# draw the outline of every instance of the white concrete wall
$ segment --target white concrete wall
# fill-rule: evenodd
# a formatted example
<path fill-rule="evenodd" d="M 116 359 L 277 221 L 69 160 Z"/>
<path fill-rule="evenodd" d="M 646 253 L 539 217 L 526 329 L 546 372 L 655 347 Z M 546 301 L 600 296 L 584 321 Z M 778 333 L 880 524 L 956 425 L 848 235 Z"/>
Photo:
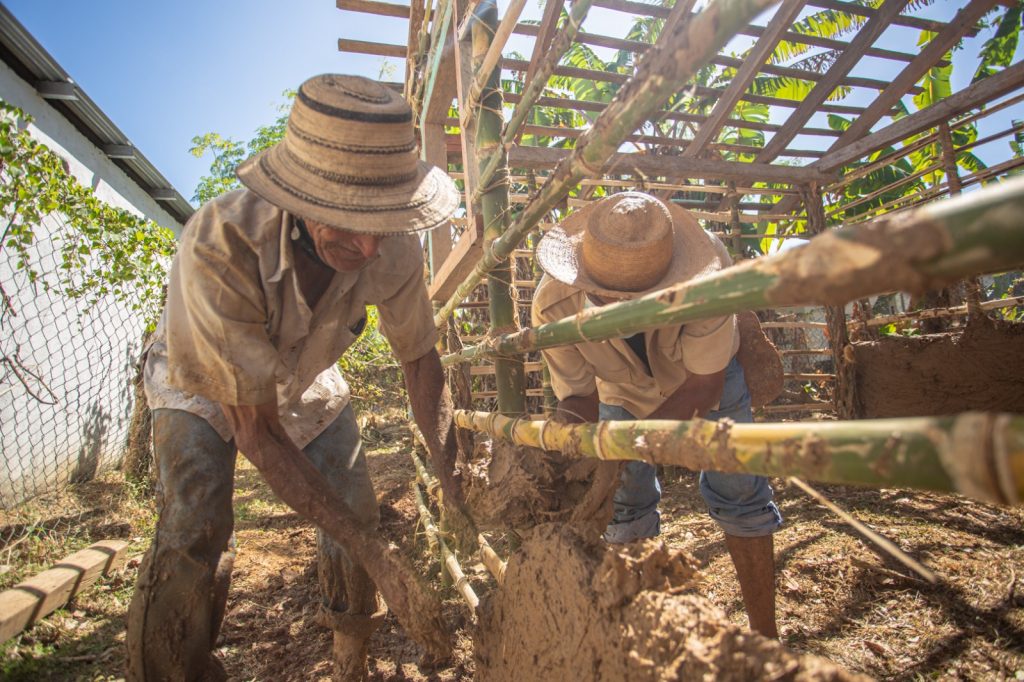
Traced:
<path fill-rule="evenodd" d="M 84 301 L 72 300 L 38 285 L 33 287 L 15 267 L 13 255 L 4 249 L 0 251 L 0 282 L 10 297 L 17 316 L 5 315 L 0 322 L 0 355 L 10 361 L 0 368 L 0 483 L 0 509 L 9 508 L 34 495 L 61 487 L 71 480 L 85 480 L 120 463 L 133 405 L 132 381 L 145 320 L 109 297 L 91 308 Z M 5 65 L 0 63 L 0 98 L 30 113 L 35 120 L 29 132 L 68 161 L 72 173 L 86 186 L 91 186 L 103 201 L 151 219 L 179 234 L 182 226 Z M 40 238 L 32 251 L 37 270 L 54 272 L 60 260 L 58 244 L 46 239 L 59 225 L 52 217 L 36 230 Z M 33 397 L 29 390 L 55 404 L 49 405 Z"/>

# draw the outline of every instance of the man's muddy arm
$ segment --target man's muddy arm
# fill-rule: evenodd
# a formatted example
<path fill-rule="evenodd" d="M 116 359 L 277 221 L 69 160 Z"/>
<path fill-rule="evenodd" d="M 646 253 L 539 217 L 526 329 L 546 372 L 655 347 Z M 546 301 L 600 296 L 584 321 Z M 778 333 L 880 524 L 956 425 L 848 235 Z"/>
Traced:
<path fill-rule="evenodd" d="M 324 528 L 337 540 L 347 543 L 355 542 L 357 536 L 364 534 L 354 515 L 337 493 L 328 487 L 326 480 L 302 451 L 293 442 L 280 423 L 276 402 L 255 406 L 237 406 L 221 405 L 222 410 L 233 429 L 237 448 L 261 473 L 275 494 L 297 512 Z M 337 537 L 332 529 L 346 538 Z"/>
<path fill-rule="evenodd" d="M 456 469 L 457 445 L 453 415 L 453 404 L 437 351 L 433 349 L 413 362 L 402 362 L 402 368 L 415 422 L 423 435 L 433 467 L 440 480 L 445 499 L 460 508 L 463 502 L 463 495 L 461 473 Z"/>
<path fill-rule="evenodd" d="M 230 406 L 221 404 L 221 408 L 234 430 L 236 446 L 260 472 L 275 494 L 293 509 L 322 528 L 331 538 L 349 548 L 351 556 L 363 566 L 399 620 L 416 640 L 427 649 L 429 655 L 440 660 L 450 654 L 451 642 L 447 627 L 440 615 L 439 602 L 410 564 L 389 548 L 373 529 L 363 527 L 341 497 L 327 485 L 327 481 L 285 432 L 278 418 L 276 403 L 253 406 Z"/>

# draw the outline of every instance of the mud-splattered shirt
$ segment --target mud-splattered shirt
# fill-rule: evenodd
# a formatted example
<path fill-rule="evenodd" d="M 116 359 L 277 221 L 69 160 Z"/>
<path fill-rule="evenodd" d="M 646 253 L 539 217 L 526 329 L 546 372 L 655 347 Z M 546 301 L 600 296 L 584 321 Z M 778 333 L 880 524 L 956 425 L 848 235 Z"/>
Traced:
<path fill-rule="evenodd" d="M 655 329 L 644 334 L 650 371 L 643 361 L 624 339 L 584 343 L 547 349 L 542 352 L 549 367 L 553 391 L 560 401 L 573 396 L 587 396 L 597 391 L 602 403 L 624 407 L 637 418 L 646 418 L 682 385 L 690 374 L 713 374 L 724 369 L 740 347 L 735 315 L 729 315 Z M 575 315 L 592 305 L 584 292 L 545 275 L 535 292 L 531 310 L 533 327 Z M 732 263 L 722 243 L 713 239 L 725 265 Z"/>
<path fill-rule="evenodd" d="M 388 236 L 381 241 L 378 256 L 358 272 L 337 272 L 313 310 L 307 305 L 296 277 L 290 215 L 245 189 L 228 193 L 204 205 L 185 226 L 170 276 L 165 309 L 150 347 L 145 374 L 146 393 L 151 407 L 181 409 L 206 419 L 226 441 L 234 436 L 218 404 L 257 405 L 277 400 L 283 427 L 298 447 L 304 447 L 327 427 L 349 403 L 349 389 L 335 363 L 355 340 L 367 305 L 378 305 L 380 327 L 399 361 L 414 361 L 428 352 L 437 340 L 424 280 L 421 245 L 416 235 Z"/>

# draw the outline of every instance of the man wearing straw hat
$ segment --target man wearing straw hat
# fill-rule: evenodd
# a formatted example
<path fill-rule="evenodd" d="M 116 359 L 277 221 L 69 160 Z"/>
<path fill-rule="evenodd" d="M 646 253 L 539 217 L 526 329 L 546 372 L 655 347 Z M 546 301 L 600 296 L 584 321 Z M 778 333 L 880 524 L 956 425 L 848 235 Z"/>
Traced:
<path fill-rule="evenodd" d="M 654 419 L 728 418 L 736 422 L 752 422 L 750 397 L 742 365 L 735 359 L 741 342 L 735 316 L 730 315 L 638 333 L 626 338 L 551 348 L 542 351 L 550 371 L 552 387 L 559 401 L 555 418 L 571 421 Z M 628 299 L 717 271 L 731 264 L 728 253 L 716 237 L 705 232 L 685 210 L 639 192 L 623 192 L 585 206 L 547 233 L 537 247 L 537 258 L 545 273 L 532 302 L 532 326 L 556 321 L 603 304 Z M 728 549 L 736 569 L 752 630 L 777 638 L 774 599 L 774 568 L 772 535 L 782 521 L 767 480 L 759 476 L 704 471 L 700 476 L 700 490 L 713 519 L 724 529 Z M 607 542 L 620 543 L 656 536 L 660 531 L 659 503 L 661 492 L 655 467 L 643 462 L 628 462 L 622 469 L 620 484 L 613 497 L 613 518 L 604 535 Z"/>
<path fill-rule="evenodd" d="M 169 281 L 166 306 L 145 364 L 145 387 L 153 415 L 154 449 L 159 481 L 159 518 L 153 543 L 142 564 L 129 616 L 129 679 L 194 679 L 224 677 L 219 662 L 211 654 L 224 612 L 233 554 L 232 487 L 236 448 L 253 461 L 282 499 L 303 513 L 340 514 L 372 531 L 380 518 L 346 384 L 335 364 L 365 326 L 367 305 L 378 305 L 380 327 L 402 365 L 414 412 L 449 500 L 460 500 L 450 402 L 435 346 L 436 336 L 423 277 L 422 249 L 417 233 L 446 223 L 459 202 L 457 190 L 445 173 L 418 160 L 411 111 L 402 97 L 380 84 L 355 76 L 321 75 L 300 86 L 282 142 L 241 165 L 237 174 L 245 188 L 220 196 L 199 209 L 184 229 Z M 366 675 L 366 640 L 385 614 L 358 547 L 343 547 L 318 529 L 318 569 L 322 600 L 317 621 L 334 629 L 334 654 L 339 677 L 354 680 Z M 331 496 L 344 508 L 324 510 Z"/>

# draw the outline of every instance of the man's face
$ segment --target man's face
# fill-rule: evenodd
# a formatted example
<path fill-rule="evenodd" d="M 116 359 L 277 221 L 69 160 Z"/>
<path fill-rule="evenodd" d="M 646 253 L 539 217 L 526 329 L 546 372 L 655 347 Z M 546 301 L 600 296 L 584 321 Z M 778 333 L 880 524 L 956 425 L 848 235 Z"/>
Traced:
<path fill-rule="evenodd" d="M 358 271 L 377 255 L 382 236 L 347 232 L 307 218 L 306 225 L 320 259 L 334 270 L 342 272 Z"/>

